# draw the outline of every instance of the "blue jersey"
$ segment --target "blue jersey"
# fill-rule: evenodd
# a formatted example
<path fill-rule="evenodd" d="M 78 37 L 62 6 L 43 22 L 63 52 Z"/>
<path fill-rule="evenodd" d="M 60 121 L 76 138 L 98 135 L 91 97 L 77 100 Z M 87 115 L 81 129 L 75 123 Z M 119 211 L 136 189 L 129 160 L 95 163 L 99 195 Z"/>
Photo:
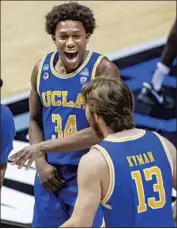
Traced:
<path fill-rule="evenodd" d="M 46 55 L 42 60 L 40 64 L 39 69 L 37 80 L 37 85 L 38 91 L 43 108 L 43 129 L 44 139 L 47 140 L 58 138 L 59 139 L 63 137 L 67 136 L 88 127 L 88 123 L 85 115 L 85 111 L 83 108 L 83 101 L 81 92 L 83 84 L 89 82 L 95 75 L 96 69 L 103 57 L 99 54 L 94 52 L 89 51 L 87 56 L 85 60 L 81 66 L 77 70 L 72 73 L 67 75 L 63 75 L 59 74 L 55 71 L 54 67 L 59 57 L 59 52 L 53 52 Z M 78 164 L 80 159 L 82 155 L 89 151 L 87 150 L 78 151 L 66 153 L 47 153 L 47 161 L 52 164 Z"/>
<path fill-rule="evenodd" d="M 162 137 L 156 133 L 149 131 L 142 130 L 140 134 L 132 137 L 128 137 L 120 139 L 115 139 L 107 138 L 95 147 L 101 151 L 107 160 L 110 172 L 110 184 L 108 192 L 102 202 L 104 216 L 106 227 L 175 227 L 173 219 L 172 208 L 172 162 L 168 150 Z"/>
<path fill-rule="evenodd" d="M 4 105 L 0 104 L 0 111 L 1 115 L 0 122 L 0 163 L 2 164 L 6 164 L 8 160 L 8 156 L 9 154 L 13 148 L 13 142 L 15 135 L 15 127 L 12 113 L 8 107 Z"/>

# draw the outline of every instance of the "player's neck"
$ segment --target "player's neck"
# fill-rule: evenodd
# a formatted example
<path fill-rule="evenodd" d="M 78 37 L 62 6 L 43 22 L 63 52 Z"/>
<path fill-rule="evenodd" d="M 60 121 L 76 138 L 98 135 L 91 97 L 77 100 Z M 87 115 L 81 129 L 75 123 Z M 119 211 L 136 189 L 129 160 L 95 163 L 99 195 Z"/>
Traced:
<path fill-rule="evenodd" d="M 106 126 L 105 127 L 101 126 L 103 127 L 100 127 L 103 137 L 104 138 L 105 138 L 110 135 L 115 133 L 110 129 L 110 128 Z"/>
<path fill-rule="evenodd" d="M 86 50 L 84 56 L 84 57 L 77 68 L 75 69 L 70 69 L 65 65 L 60 57 L 59 58 L 57 62 L 55 68 L 56 68 L 56 72 L 57 71 L 61 74 L 66 75 L 71 73 L 75 71 L 82 65 L 86 58 L 89 52 L 89 51 Z"/>
<path fill-rule="evenodd" d="M 141 130 L 143 129 L 133 128 L 131 129 L 126 129 L 122 131 L 115 133 L 113 132 L 106 136 L 109 138 L 109 137 L 112 138 L 116 138 L 129 137 L 137 134 L 143 131 Z"/>

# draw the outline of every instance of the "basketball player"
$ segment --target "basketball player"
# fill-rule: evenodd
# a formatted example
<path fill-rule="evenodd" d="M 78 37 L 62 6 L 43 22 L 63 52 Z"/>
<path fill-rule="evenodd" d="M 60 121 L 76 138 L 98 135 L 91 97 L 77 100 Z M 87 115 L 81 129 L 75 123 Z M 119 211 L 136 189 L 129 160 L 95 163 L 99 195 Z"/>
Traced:
<path fill-rule="evenodd" d="M 72 216 L 62 227 L 88 227 L 92 226 L 94 216 L 101 199 L 106 227 L 175 227 L 173 217 L 171 201 L 172 185 L 176 188 L 176 150 L 172 143 L 155 132 L 135 128 L 133 121 L 133 98 L 132 94 L 124 82 L 108 77 L 99 77 L 94 80 L 84 88 L 83 95 L 86 108 L 86 116 L 91 126 L 99 136 L 105 138 L 102 142 L 92 147 L 89 153 L 83 156 L 80 162 L 78 172 L 78 196 Z"/>
<path fill-rule="evenodd" d="M 101 76 L 96 78 L 89 84 L 85 85 L 83 92 L 83 98 L 85 103 L 86 115 L 90 125 L 95 131 L 98 137 L 103 140 L 91 148 L 89 152 L 83 156 L 80 162 L 78 172 L 78 195 L 74 211 L 70 219 L 61 226 L 64 227 L 91 227 L 93 223 L 93 219 L 101 200 L 106 227 L 174 227 L 171 199 L 172 185 L 176 190 L 176 149 L 167 139 L 154 132 L 135 128 L 133 120 L 133 96 L 126 84 L 115 78 Z M 15 155 L 14 160 L 17 161 L 25 160 L 25 149 Z M 27 147 L 26 152 L 29 157 L 31 152 L 35 152 L 33 156 L 38 157 L 43 152 L 34 151 L 35 147 Z M 54 142 L 56 148 L 56 140 L 52 140 L 41 144 L 47 148 L 47 143 L 51 146 Z M 69 138 L 74 140 L 74 135 L 61 140 Z M 58 147 L 61 142 L 58 141 Z"/>
<path fill-rule="evenodd" d="M 68 2 L 54 7 L 46 16 L 46 21 L 45 28 L 48 34 L 51 35 L 53 41 L 56 46 L 57 51 L 49 53 L 36 64 L 33 70 L 31 78 L 31 83 L 32 87 L 30 97 L 30 117 L 29 136 L 31 145 L 47 140 L 56 138 L 57 140 L 75 133 L 80 130 L 87 128 L 78 135 L 86 138 L 82 143 L 86 148 L 98 142 L 98 139 L 90 128 L 85 115 L 81 91 L 83 84 L 102 74 L 115 75 L 120 77 L 118 68 L 105 57 L 97 53 L 86 50 L 86 46 L 96 26 L 94 16 L 91 10 L 87 7 L 74 2 Z M 35 163 L 37 168 L 37 173 L 34 186 L 35 201 L 33 221 L 33 227 L 56 227 L 64 223 L 72 214 L 77 194 L 77 185 L 76 176 L 79 160 L 89 150 L 79 150 L 76 153 L 70 145 L 65 145 L 64 151 L 60 151 L 61 153 L 49 153 L 50 151 L 45 156 L 36 159 Z M 95 227 L 100 227 L 102 223 L 102 213 L 99 207 L 93 225 Z M 80 136 L 77 140 L 78 146 L 80 141 Z M 68 155 L 62 152 L 69 151 Z"/>
<path fill-rule="evenodd" d="M 153 75 L 152 81 L 150 84 L 146 82 L 143 83 L 143 87 L 138 97 L 139 100 L 145 103 L 153 105 L 160 104 L 165 104 L 166 106 L 167 107 L 172 108 L 174 101 L 170 98 L 165 97 L 163 92 L 162 85 L 165 79 L 165 78 L 169 73 L 174 61 L 177 56 L 177 20 L 176 18 L 172 28 L 170 32 L 165 46 L 162 52 L 161 57 L 161 61 L 157 63 L 157 67 L 154 74 Z"/>
<path fill-rule="evenodd" d="M 13 142 L 15 135 L 15 127 L 12 113 L 8 107 L 0 103 L 0 115 L 1 113 L 0 122 L 0 190 L 3 184 L 5 173 L 7 167 L 8 157 L 9 153 L 12 151 L 13 147 Z M 2 87 L 3 83 L 2 79 L 0 79 L 0 88 Z"/>

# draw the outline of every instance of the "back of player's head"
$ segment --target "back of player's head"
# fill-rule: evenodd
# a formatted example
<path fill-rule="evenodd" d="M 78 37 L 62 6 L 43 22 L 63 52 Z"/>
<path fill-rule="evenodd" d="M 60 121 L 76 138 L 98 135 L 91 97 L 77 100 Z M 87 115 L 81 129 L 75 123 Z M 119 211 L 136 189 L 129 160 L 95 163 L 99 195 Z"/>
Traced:
<path fill-rule="evenodd" d="M 55 6 L 52 9 L 46 16 L 46 20 L 45 29 L 47 33 L 51 35 L 55 35 L 55 32 L 57 24 L 62 21 L 69 20 L 77 21 L 81 22 L 86 32 L 86 34 L 91 34 L 93 33 L 96 26 L 96 24 L 94 16 L 92 10 L 86 6 L 79 4 L 76 2 L 68 2 L 70 3 L 66 3 Z"/>
<path fill-rule="evenodd" d="M 92 82 L 84 86 L 83 91 L 83 96 L 85 104 L 89 106 L 89 110 L 92 114 L 94 113 L 102 117 L 106 124 L 108 126 L 115 132 L 121 131 L 125 129 L 130 129 L 134 127 L 133 119 L 134 99 L 133 95 L 128 87 L 125 82 L 115 77 L 100 76 L 95 78 Z"/>

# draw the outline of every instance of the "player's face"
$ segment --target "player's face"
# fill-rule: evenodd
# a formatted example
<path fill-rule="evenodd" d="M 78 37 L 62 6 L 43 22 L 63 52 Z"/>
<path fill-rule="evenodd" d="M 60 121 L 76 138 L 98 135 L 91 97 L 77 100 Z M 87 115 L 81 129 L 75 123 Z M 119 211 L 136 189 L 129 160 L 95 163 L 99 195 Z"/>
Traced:
<path fill-rule="evenodd" d="M 86 112 L 85 110 L 87 120 L 88 120 L 90 127 L 92 127 L 98 137 L 103 138 L 103 135 L 99 127 L 99 125 L 96 120 L 95 121 L 94 115 L 91 114 L 89 110 L 89 106 L 87 104 L 85 107 Z"/>
<path fill-rule="evenodd" d="M 60 56 L 65 67 L 69 69 L 69 70 L 73 70 L 77 69 L 84 59 L 86 49 L 86 45 L 88 41 L 89 34 L 86 34 L 85 30 L 81 22 L 77 21 L 68 20 L 59 22 L 56 28 L 55 39 L 55 43 L 57 47 L 57 49 L 60 53 Z"/>

